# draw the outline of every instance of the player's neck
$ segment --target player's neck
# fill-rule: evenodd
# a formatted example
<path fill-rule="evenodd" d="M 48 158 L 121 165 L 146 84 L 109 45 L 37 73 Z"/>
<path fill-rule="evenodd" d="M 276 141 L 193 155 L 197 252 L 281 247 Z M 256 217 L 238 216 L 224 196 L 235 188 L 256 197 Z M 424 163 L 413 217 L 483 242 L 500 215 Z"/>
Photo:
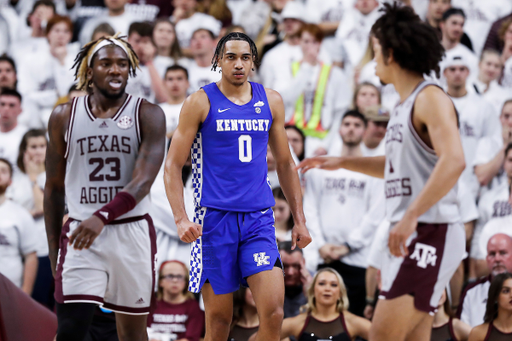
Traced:
<path fill-rule="evenodd" d="M 407 99 L 416 88 L 424 79 L 422 75 L 416 74 L 404 69 L 399 68 L 394 75 L 392 83 L 400 96 L 400 101 L 401 103 Z"/>
<path fill-rule="evenodd" d="M 229 83 L 226 79 L 222 78 L 217 84 L 217 85 L 219 89 L 228 99 L 231 98 L 240 98 L 245 96 L 243 95 L 247 95 L 247 92 L 251 93 L 252 92 L 252 88 L 249 82 L 247 81 L 243 84 L 239 86 Z"/>
<path fill-rule="evenodd" d="M 180 304 L 185 302 L 186 301 L 186 297 L 181 293 L 177 294 L 172 294 L 165 291 L 163 293 L 163 300 L 168 303 L 173 304 Z"/>
<path fill-rule="evenodd" d="M 468 92 L 467 91 L 465 86 L 461 86 L 460 88 L 449 87 L 447 93 L 450 96 L 454 98 L 460 98 L 466 96 Z"/>
<path fill-rule="evenodd" d="M 330 305 L 328 306 L 317 303 L 316 306 L 316 312 L 312 313 L 313 317 L 321 321 L 328 322 L 326 321 L 331 321 L 339 315 L 339 313 L 336 309 L 336 305 Z"/>
<path fill-rule="evenodd" d="M 355 146 L 349 145 L 348 145 L 344 143 L 343 146 L 341 153 L 341 156 L 344 157 L 361 157 L 362 155 L 361 149 L 361 145 L 359 144 Z"/>
<path fill-rule="evenodd" d="M 238 323 L 238 324 L 242 326 L 242 327 L 249 328 L 257 327 L 259 324 L 259 320 L 256 308 L 252 306 L 245 304 L 243 308 L 243 315 L 240 319 Z"/>
<path fill-rule="evenodd" d="M 512 312 L 500 309 L 498 313 L 498 317 L 493 321 L 493 325 L 497 328 L 502 332 L 507 333 L 511 333 L 512 331 Z"/>
<path fill-rule="evenodd" d="M 446 313 L 443 308 L 440 308 L 436 314 L 435 314 L 433 323 L 433 327 L 438 328 L 436 327 L 440 327 L 444 325 L 449 321 L 449 317 Z"/>
<path fill-rule="evenodd" d="M 174 105 L 181 104 L 185 101 L 186 97 L 186 95 L 182 96 L 178 96 L 178 97 L 173 96 L 169 96 L 168 99 L 167 103 L 171 105 Z"/>
<path fill-rule="evenodd" d="M 108 98 L 103 95 L 98 91 L 94 91 L 92 95 L 88 97 L 91 110 L 94 115 L 99 118 L 108 118 L 114 116 L 125 101 L 128 95 L 126 93 L 119 98 Z"/>

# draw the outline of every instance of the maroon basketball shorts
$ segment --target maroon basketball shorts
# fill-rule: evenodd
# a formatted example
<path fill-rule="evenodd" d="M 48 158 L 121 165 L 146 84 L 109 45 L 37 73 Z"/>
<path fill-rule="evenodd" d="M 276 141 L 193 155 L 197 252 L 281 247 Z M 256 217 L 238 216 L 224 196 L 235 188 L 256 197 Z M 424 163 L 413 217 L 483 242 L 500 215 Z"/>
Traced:
<path fill-rule="evenodd" d="M 62 229 L 55 282 L 55 298 L 58 303 L 95 303 L 117 312 L 133 315 L 143 315 L 149 313 L 151 304 L 155 277 L 156 243 L 155 231 L 150 216 L 146 215 L 118 220 L 105 225 L 100 234 L 94 241 L 89 249 L 76 250 L 69 244 L 69 238 L 80 222 L 71 218 L 66 223 Z"/>
<path fill-rule="evenodd" d="M 388 247 L 386 253 L 383 257 L 382 272 L 382 289 L 379 299 L 393 299 L 407 294 L 413 296 L 415 308 L 433 315 L 437 307 L 442 294 L 463 258 L 465 250 L 465 231 L 462 223 L 444 224 L 431 224 L 419 223 L 416 230 L 407 241 L 409 255 L 405 257 L 396 257 L 391 255 Z"/>

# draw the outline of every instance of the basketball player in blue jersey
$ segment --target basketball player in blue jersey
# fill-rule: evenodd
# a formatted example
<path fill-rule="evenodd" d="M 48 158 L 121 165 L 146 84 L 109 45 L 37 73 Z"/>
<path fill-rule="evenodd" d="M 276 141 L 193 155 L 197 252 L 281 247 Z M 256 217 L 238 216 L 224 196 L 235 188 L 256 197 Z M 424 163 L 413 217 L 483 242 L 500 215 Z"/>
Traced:
<path fill-rule="evenodd" d="M 267 178 L 266 152 L 268 143 L 276 160 L 280 183 L 291 207 L 295 223 L 292 233 L 293 248 L 297 247 L 303 248 L 312 241 L 306 228 L 302 207 L 302 195 L 298 177 L 290 151 L 284 126 L 284 106 L 279 93 L 247 80 L 250 72 L 258 61 L 257 51 L 254 42 L 243 33 L 230 33 L 219 41 L 213 61 L 213 71 L 218 65 L 222 70 L 222 79 L 218 82 L 207 85 L 187 99 L 181 111 L 178 127 L 173 137 L 166 163 L 165 176 L 166 189 L 181 240 L 191 243 L 190 280 L 189 290 L 196 293 L 202 290 L 205 305 L 206 321 L 206 341 L 225 341 L 228 337 L 232 314 L 232 294 L 241 284 L 250 286 L 256 303 L 260 324 L 256 341 L 276 341 L 280 339 L 280 330 L 283 316 L 284 282 L 281 262 L 276 242 L 273 213 L 271 208 L 274 204 L 271 188 Z M 196 207 L 194 222 L 189 221 L 184 206 L 181 170 L 190 154 L 190 148 L 192 153 L 194 198 Z"/>
<path fill-rule="evenodd" d="M 402 100 L 390 117 L 385 138 L 386 156 L 359 158 L 311 158 L 298 165 L 304 171 L 316 167 L 326 169 L 343 168 L 385 179 L 385 187 L 387 220 L 391 222 L 388 244 L 389 252 L 383 255 L 382 288 L 373 318 L 369 341 L 430 341 L 433 317 L 442 294 L 462 259 L 465 251 L 465 234 L 458 207 L 456 182 L 464 169 L 465 164 L 455 108 L 447 94 L 433 82 L 423 79 L 433 71 L 439 76 L 439 64 L 444 53 L 434 30 L 423 23 L 410 7 L 399 7 L 396 2 L 393 6 L 385 4 L 383 16 L 378 19 L 372 28 L 376 65 L 376 74 L 383 83 L 393 83 Z"/>
<path fill-rule="evenodd" d="M 76 58 L 78 87 L 90 94 L 55 108 L 49 120 L 49 142 L 46 159 L 47 178 L 44 195 L 44 211 L 50 258 L 55 279 L 55 294 L 58 325 L 56 341 L 83 341 L 88 332 L 97 304 L 115 312 L 119 339 L 123 341 L 138 341 L 147 340 L 146 321 L 152 299 L 155 278 L 156 234 L 148 213 L 150 203 L 148 194 L 164 158 L 165 142 L 165 117 L 160 107 L 125 93 L 125 89 L 129 76 L 134 74 L 138 64 L 137 56 L 127 42 L 114 36 L 101 38 L 84 46 Z M 69 220 L 62 226 L 65 200 L 69 211 Z"/>

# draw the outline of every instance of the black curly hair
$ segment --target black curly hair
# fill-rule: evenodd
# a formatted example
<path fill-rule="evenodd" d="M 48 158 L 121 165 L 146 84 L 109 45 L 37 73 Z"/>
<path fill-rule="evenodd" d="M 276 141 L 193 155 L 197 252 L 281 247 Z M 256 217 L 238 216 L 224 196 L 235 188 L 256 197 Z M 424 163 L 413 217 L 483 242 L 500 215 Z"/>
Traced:
<path fill-rule="evenodd" d="M 382 54 L 386 61 L 391 53 L 395 62 L 402 68 L 421 75 L 426 74 L 430 74 L 433 70 L 439 78 L 440 69 L 439 64 L 444 55 L 444 49 L 439 40 L 435 29 L 423 22 L 411 7 L 405 6 L 400 6 L 396 1 L 393 5 L 386 3 L 381 11 L 385 13 L 373 24 L 371 32 L 378 39 L 382 49 Z"/>
<path fill-rule="evenodd" d="M 216 71 L 218 64 L 218 60 L 223 56 L 225 48 L 225 44 L 229 41 L 245 41 L 249 43 L 250 49 L 254 64 L 257 68 L 259 65 L 259 61 L 257 48 L 254 42 L 250 37 L 243 33 L 239 32 L 231 32 L 220 39 L 218 43 L 216 48 L 215 53 L 212 59 L 212 70 Z"/>

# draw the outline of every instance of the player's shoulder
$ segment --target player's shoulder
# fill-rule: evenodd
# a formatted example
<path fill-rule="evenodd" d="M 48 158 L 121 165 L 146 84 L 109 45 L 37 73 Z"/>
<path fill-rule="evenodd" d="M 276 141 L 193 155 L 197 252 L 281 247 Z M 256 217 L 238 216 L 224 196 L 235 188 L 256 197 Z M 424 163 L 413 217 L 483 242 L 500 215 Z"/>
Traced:
<path fill-rule="evenodd" d="M 264 87 L 265 91 L 269 104 L 272 105 L 276 104 L 283 103 L 282 96 L 275 90 L 268 88 Z"/>
<path fill-rule="evenodd" d="M 197 91 L 193 93 L 185 99 L 184 106 L 196 108 L 205 108 L 208 110 L 210 106 L 210 102 L 208 96 L 205 91 L 202 88 Z"/>
<path fill-rule="evenodd" d="M 55 129 L 63 133 L 67 130 L 72 110 L 73 107 L 78 99 L 74 99 L 76 100 L 71 100 L 65 103 L 60 104 L 55 107 L 52 112 L 49 119 L 48 128 L 49 132 Z"/>

